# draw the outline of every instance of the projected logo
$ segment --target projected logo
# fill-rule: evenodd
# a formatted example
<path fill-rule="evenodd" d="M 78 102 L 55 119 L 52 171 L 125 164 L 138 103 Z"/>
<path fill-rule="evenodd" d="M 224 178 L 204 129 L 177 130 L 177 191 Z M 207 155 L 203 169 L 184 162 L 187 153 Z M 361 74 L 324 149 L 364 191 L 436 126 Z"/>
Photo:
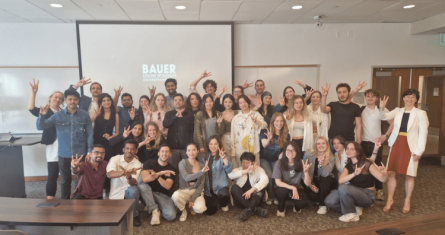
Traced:
<path fill-rule="evenodd" d="M 174 64 L 152 64 L 150 65 L 146 64 L 142 64 L 143 81 L 164 81 L 168 78 L 176 78 L 176 74 L 175 69 L 176 71 L 176 65 Z"/>

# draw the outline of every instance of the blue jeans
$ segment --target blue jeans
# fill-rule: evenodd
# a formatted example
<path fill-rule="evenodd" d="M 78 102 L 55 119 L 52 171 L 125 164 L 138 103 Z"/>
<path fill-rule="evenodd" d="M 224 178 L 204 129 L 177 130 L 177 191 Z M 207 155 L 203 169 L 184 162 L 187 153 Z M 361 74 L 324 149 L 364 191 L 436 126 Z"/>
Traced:
<path fill-rule="evenodd" d="M 275 183 L 275 179 L 272 178 L 272 175 L 275 164 L 278 161 L 272 162 L 268 162 L 268 161 L 264 159 L 260 159 L 260 167 L 264 169 L 265 172 L 269 179 L 269 182 L 267 186 L 266 187 L 266 191 L 268 195 L 268 199 L 274 199 L 275 197 L 274 187 Z"/>
<path fill-rule="evenodd" d="M 139 216 L 138 215 L 139 213 L 137 209 L 137 205 L 139 201 L 140 193 L 139 189 L 137 185 L 133 185 L 133 186 L 128 187 L 125 192 L 124 199 L 134 199 L 136 200 L 135 204 L 133 208 L 133 217 Z"/>
<path fill-rule="evenodd" d="M 334 210 L 339 211 L 343 214 L 356 213 L 355 206 L 362 207 L 368 207 L 374 204 L 375 198 L 374 191 L 369 189 L 357 187 L 353 185 L 349 184 L 341 184 L 338 189 L 333 191 L 326 197 L 325 201 L 325 205 L 329 208 Z"/>
<path fill-rule="evenodd" d="M 174 221 L 176 217 L 176 208 L 172 200 L 169 196 L 159 192 L 153 192 L 151 187 L 147 183 L 143 183 L 141 177 L 138 182 L 138 186 L 140 191 L 140 193 L 147 206 L 149 214 L 154 210 L 158 209 L 161 211 L 162 215 L 166 220 L 170 221 Z"/>

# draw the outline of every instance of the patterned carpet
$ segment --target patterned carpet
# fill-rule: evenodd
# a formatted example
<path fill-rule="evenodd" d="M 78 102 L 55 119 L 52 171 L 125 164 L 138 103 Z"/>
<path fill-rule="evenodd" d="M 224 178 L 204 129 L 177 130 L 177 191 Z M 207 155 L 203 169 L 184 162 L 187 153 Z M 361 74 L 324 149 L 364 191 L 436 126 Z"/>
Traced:
<path fill-rule="evenodd" d="M 200 215 L 194 215 L 189 214 L 186 222 L 179 222 L 179 213 L 175 222 L 171 222 L 161 219 L 161 225 L 153 227 L 150 224 L 150 215 L 146 212 L 142 210 L 142 205 L 138 206 L 142 222 L 142 226 L 135 229 L 135 234 L 284 234 L 315 231 L 356 226 L 400 219 L 415 216 L 424 215 L 445 210 L 445 187 L 445 167 L 437 164 L 437 159 L 431 159 L 424 158 L 421 163 L 412 199 L 411 213 L 406 215 L 401 213 L 404 200 L 404 176 L 398 176 L 397 179 L 398 186 L 396 190 L 395 203 L 390 213 L 384 213 L 382 209 L 386 203 L 378 201 L 371 207 L 364 209 L 363 214 L 358 222 L 345 223 L 338 220 L 338 217 L 342 215 L 338 212 L 330 211 L 325 215 L 318 215 L 316 212 L 318 208 L 315 204 L 310 205 L 304 209 L 300 214 L 293 213 L 291 207 L 287 208 L 286 216 L 283 218 L 276 216 L 276 206 L 271 206 L 263 205 L 269 212 L 268 218 L 261 218 L 253 215 L 247 222 L 240 222 L 237 216 L 242 210 L 232 206 L 228 212 L 222 212 L 220 209 L 214 216 Z M 28 198 L 45 198 L 45 182 L 26 182 L 26 189 Z M 60 188 L 58 188 L 56 198 L 60 198 Z M 385 196 L 386 194 L 386 184 L 385 186 Z"/>

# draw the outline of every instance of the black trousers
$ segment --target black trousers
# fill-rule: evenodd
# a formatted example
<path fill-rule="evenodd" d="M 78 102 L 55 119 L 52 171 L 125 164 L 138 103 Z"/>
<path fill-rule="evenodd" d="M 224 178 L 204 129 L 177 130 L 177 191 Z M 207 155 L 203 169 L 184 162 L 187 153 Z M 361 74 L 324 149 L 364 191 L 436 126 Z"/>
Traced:
<path fill-rule="evenodd" d="M 55 196 L 57 189 L 57 181 L 59 174 L 59 169 L 58 162 L 47 162 L 48 176 L 48 180 L 46 186 L 46 195 L 49 196 Z"/>
<path fill-rule="evenodd" d="M 294 199 L 291 199 L 292 194 L 292 190 L 290 190 L 286 188 L 280 187 L 276 187 L 275 190 L 275 195 L 279 203 L 278 206 L 278 210 L 282 213 L 285 209 L 285 203 L 287 200 L 291 200 L 296 210 L 299 210 L 303 208 L 307 205 L 307 198 L 305 193 L 303 189 L 297 189 L 299 195 L 299 199 L 298 200 Z"/>
<path fill-rule="evenodd" d="M 236 184 L 232 186 L 231 191 L 232 196 L 234 200 L 234 202 L 237 207 L 244 208 L 249 208 L 253 211 L 255 207 L 260 205 L 261 202 L 264 195 L 264 189 L 260 191 L 255 191 L 257 192 L 253 193 L 249 199 L 246 199 L 242 196 L 245 192 Z"/>
<path fill-rule="evenodd" d="M 361 145 L 367 157 L 371 157 L 372 154 L 374 149 L 375 144 L 372 142 L 367 141 L 363 141 L 362 140 Z M 377 154 L 375 161 L 375 163 L 379 166 L 381 165 L 382 159 L 383 150 L 383 146 L 381 146 L 378 151 Z M 377 179 L 375 178 L 374 177 L 375 187 L 378 191 L 379 190 L 383 189 L 383 183 Z"/>
<path fill-rule="evenodd" d="M 71 184 L 72 180 L 71 175 L 71 158 L 66 158 L 59 156 L 58 166 L 61 177 L 61 199 L 70 199 L 71 191 Z"/>
<path fill-rule="evenodd" d="M 72 199 L 86 199 L 88 198 L 84 198 L 86 197 L 80 194 L 75 194 Z M 99 199 L 104 199 L 102 197 L 98 197 L 100 198 L 96 198 Z"/>
<path fill-rule="evenodd" d="M 219 201 L 220 206 L 223 207 L 227 206 L 230 200 L 229 188 L 228 187 L 224 187 L 219 190 L 217 194 L 214 193 L 213 190 L 209 190 L 212 196 L 208 196 L 204 195 L 204 197 L 207 209 L 205 213 L 208 215 L 212 215 L 216 213 L 217 211 L 217 205 Z"/>
<path fill-rule="evenodd" d="M 313 201 L 318 202 L 320 206 L 325 206 L 325 202 L 324 201 L 326 197 L 330 194 L 330 192 L 338 187 L 338 183 L 336 179 L 328 176 L 329 177 L 320 177 L 319 176 L 318 181 L 314 181 L 314 185 L 319 189 L 318 193 L 316 193 L 310 189 L 310 188 L 305 185 L 304 186 L 304 191 L 305 191 L 308 198 L 309 199 Z"/>

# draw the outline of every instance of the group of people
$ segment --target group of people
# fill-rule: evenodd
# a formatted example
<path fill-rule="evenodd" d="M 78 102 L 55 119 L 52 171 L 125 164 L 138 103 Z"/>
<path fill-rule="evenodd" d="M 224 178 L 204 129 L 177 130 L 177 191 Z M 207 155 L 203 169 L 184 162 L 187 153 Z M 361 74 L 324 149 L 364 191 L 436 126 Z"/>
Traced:
<path fill-rule="evenodd" d="M 369 207 L 377 200 L 384 200 L 383 183 L 388 182 L 387 202 L 382 211 L 389 212 L 394 203 L 395 177 L 396 173 L 405 175 L 406 196 L 402 213 L 409 213 L 418 163 L 425 149 L 429 122 L 425 111 L 416 108 L 419 92 L 411 88 L 402 93 L 404 107 L 388 111 L 385 107 L 389 97 L 381 97 L 378 91 L 371 89 L 364 91 L 366 104 L 363 108 L 353 102 L 353 96 L 367 85 L 361 81 L 353 91 L 347 83 L 338 83 L 336 90 L 338 101 L 327 102 L 330 83 L 316 91 L 300 81 L 293 82 L 305 89 L 303 95 L 298 95 L 292 86 L 285 87 L 275 106 L 263 80 L 257 80 L 254 84 L 247 81 L 241 86 L 234 86 L 232 94 L 224 94 L 228 89 L 225 85 L 217 91 L 217 83 L 210 79 L 203 81 L 204 95 L 198 93 L 195 88 L 201 80 L 213 74 L 204 70 L 190 85 L 190 94 L 186 96 L 177 92 L 177 80 L 170 78 L 165 81 L 166 95 L 156 92 L 156 87 L 149 88 L 150 97 L 145 95 L 140 96 L 138 109 L 134 107 L 132 94 L 122 93 L 123 87 L 114 90 L 114 96 L 102 92 L 102 84 L 83 78 L 63 92 L 56 91 L 51 94 L 46 106 L 34 107 L 39 81 L 30 83 L 32 91 L 27 108 L 37 117 L 37 129 L 43 130 L 42 143 L 46 145 L 48 168 L 47 199 L 54 198 L 57 187 L 57 178 L 60 172 L 62 199 L 133 199 L 146 205 L 145 209 L 152 214 L 151 225 L 160 224 L 160 215 L 169 221 L 175 220 L 177 211 L 181 211 L 179 221 L 186 221 L 188 213 L 214 215 L 218 209 L 229 211 L 229 205 L 245 208 L 238 217 L 243 222 L 253 215 L 267 218 L 268 212 L 260 204 L 277 205 L 277 216 L 284 217 L 286 212 L 285 201 L 292 201 L 294 212 L 299 213 L 311 200 L 318 205 L 318 214 L 326 214 L 330 209 L 341 212 L 340 222 L 358 221 L 364 207 Z M 387 164 L 382 163 L 383 142 L 387 141 L 391 148 Z M 92 97 L 80 94 L 75 90 L 89 83 Z M 76 175 L 76 190 L 71 194 L 71 173 Z M 136 205 L 134 211 L 134 226 L 141 226 Z M 244 90 L 254 86 L 256 94 L 245 95 Z M 382 120 L 388 121 L 390 127 L 382 133 Z M 117 106 L 119 98 L 123 106 Z"/>

